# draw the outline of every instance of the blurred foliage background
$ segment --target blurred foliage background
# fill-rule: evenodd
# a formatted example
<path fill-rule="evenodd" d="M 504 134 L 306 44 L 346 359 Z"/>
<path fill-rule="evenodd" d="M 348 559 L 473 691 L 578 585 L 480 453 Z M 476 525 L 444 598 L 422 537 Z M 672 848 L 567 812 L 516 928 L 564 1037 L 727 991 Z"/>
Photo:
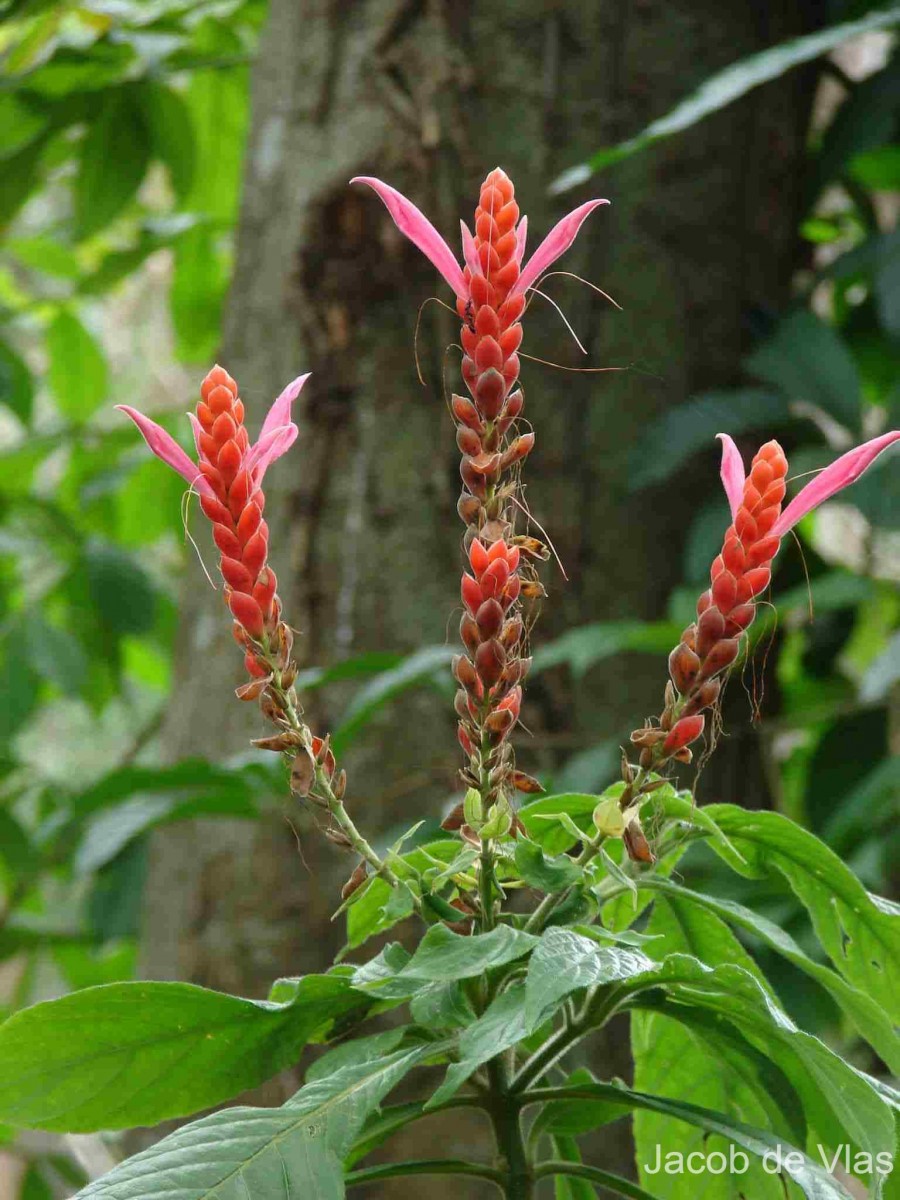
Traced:
<path fill-rule="evenodd" d="M 180 437 L 198 378 L 216 354 L 232 267 L 249 112 L 249 76 L 268 6 L 261 0 L 98 0 L 90 3 L 7 0 L 0 30 L 0 229 L 0 832 L 0 1013 L 73 988 L 135 976 L 152 830 L 198 816 L 254 819 L 270 810 L 292 819 L 281 770 L 244 750 L 221 762 L 196 754 L 172 763 L 159 739 L 175 679 L 180 587 L 202 586 L 177 478 L 154 462 L 111 405 L 148 401 Z M 818 61 L 789 307 L 747 313 L 749 353 L 733 365 L 734 386 L 692 395 L 664 411 L 630 450 L 629 485 L 665 504 L 725 429 L 749 447 L 772 435 L 785 441 L 794 478 L 823 465 L 850 445 L 900 423 L 900 64 L 891 21 L 879 18 L 880 31 L 833 38 L 836 50 Z M 772 803 L 825 838 L 879 894 L 899 891 L 900 473 L 889 455 L 861 484 L 805 521 L 777 561 L 771 616 L 755 626 L 751 659 L 743 666 L 743 720 L 758 719 L 756 747 Z M 689 618 L 728 519 L 725 501 L 712 486 L 682 535 L 680 578 L 654 620 L 606 620 L 604 613 L 536 646 L 534 673 L 552 691 L 575 689 L 600 663 L 625 653 L 663 658 Z M 453 638 L 414 650 L 378 643 L 305 666 L 302 683 L 334 697 L 337 749 L 345 751 L 413 688 L 448 690 Z M 69 1194 L 84 1171 L 56 1142 L 1 1133 L 0 1195 L 35 1200 Z M 600 728 L 577 745 L 546 743 L 533 764 L 550 790 L 592 790 L 615 777 L 623 728 Z M 773 958 L 765 963 L 788 1008 L 806 1027 L 838 1041 L 845 1033 L 824 992 Z M 718 883 L 779 922 L 811 950 L 790 897 Z M 673 135 L 738 94 L 712 85 L 704 103 L 645 142 Z M 698 856 L 690 867 L 715 891 L 714 863 Z M 749 84 L 768 77 L 757 61 L 736 78 Z M 834 21 L 859 19 L 860 8 L 834 7 Z M 779 71 L 805 59 L 780 49 Z M 553 533 L 579 515 L 556 513 Z M 441 818 L 435 805 L 422 836 Z M 586 174 L 617 158 L 600 156 Z M 626 281 L 603 280 L 618 295 Z"/>

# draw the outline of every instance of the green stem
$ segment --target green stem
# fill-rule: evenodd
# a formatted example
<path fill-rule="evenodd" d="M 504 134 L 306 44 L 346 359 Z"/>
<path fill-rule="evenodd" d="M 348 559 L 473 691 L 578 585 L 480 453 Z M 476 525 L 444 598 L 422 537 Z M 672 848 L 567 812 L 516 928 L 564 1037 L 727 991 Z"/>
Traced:
<path fill-rule="evenodd" d="M 482 1178 L 494 1183 L 497 1187 L 502 1189 L 503 1178 L 500 1172 L 486 1165 L 461 1160 L 447 1159 L 434 1159 L 382 1164 L 349 1172 L 344 1179 L 347 1187 L 358 1186 L 400 1176 L 419 1175 L 442 1175 L 451 1174 Z"/>
<path fill-rule="evenodd" d="M 540 1164 L 535 1170 L 535 1178 L 563 1175 L 584 1178 L 632 1200 L 655 1200 L 654 1197 L 636 1184 L 619 1176 L 586 1164 L 551 1160 Z"/>
<path fill-rule="evenodd" d="M 507 1200 L 532 1200 L 534 1193 L 534 1177 L 526 1152 L 521 1125 L 520 1104 L 510 1091 L 506 1066 L 502 1055 L 488 1063 L 488 1072 L 491 1086 L 488 1111 L 492 1121 L 498 1153 L 501 1157 L 500 1173 Z"/>
<path fill-rule="evenodd" d="M 479 891 L 482 914 L 481 921 L 482 932 L 489 932 L 494 927 L 493 870 L 493 849 L 491 839 L 482 843 L 479 878 Z"/>
<path fill-rule="evenodd" d="M 336 796 L 324 768 L 317 762 L 315 770 L 315 785 L 317 793 L 325 803 L 331 815 L 352 846 L 355 853 L 369 864 L 375 873 L 385 880 L 392 888 L 396 888 L 400 881 L 389 865 L 380 858 L 372 846 L 358 830 L 340 799 Z M 275 693 L 292 729 L 300 734 L 311 753 L 308 741 L 310 734 L 297 709 L 296 696 L 292 688 L 284 685 L 282 673 L 266 643 L 263 648 L 263 654 L 272 673 L 271 689 Z M 414 895 L 416 909 L 420 909 L 420 903 Z"/>

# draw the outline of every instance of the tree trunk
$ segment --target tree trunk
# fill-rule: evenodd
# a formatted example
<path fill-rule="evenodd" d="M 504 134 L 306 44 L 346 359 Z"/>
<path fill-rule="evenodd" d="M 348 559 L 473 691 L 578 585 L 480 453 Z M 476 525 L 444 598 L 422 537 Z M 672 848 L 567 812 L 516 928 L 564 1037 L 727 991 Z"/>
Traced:
<path fill-rule="evenodd" d="M 796 73 L 665 144 L 616 167 L 574 196 L 550 198 L 546 187 L 557 173 L 658 116 L 717 68 L 807 27 L 804 5 L 701 0 L 685 7 L 652 0 L 486 3 L 369 0 L 354 4 L 273 0 L 254 78 L 253 115 L 234 278 L 221 355 L 257 422 L 265 402 L 299 371 L 315 372 L 301 399 L 299 443 L 267 478 L 273 522 L 271 553 L 303 662 L 321 664 L 366 650 L 408 651 L 455 638 L 461 531 L 455 512 L 458 454 L 443 397 L 459 386 L 456 317 L 433 303 L 416 313 L 429 296 L 452 299 L 429 265 L 399 236 L 371 192 L 347 186 L 353 174 L 376 173 L 412 197 L 456 246 L 459 216 L 470 219 L 483 175 L 498 163 L 511 175 L 534 242 L 564 211 L 591 195 L 609 196 L 562 265 L 612 293 L 624 312 L 570 278 L 547 284 L 591 354 L 583 359 L 553 309 L 535 297 L 526 319 L 525 353 L 567 366 L 625 368 L 607 373 L 575 374 L 524 359 L 522 378 L 538 442 L 525 470 L 530 511 L 549 533 L 569 577 L 552 572 L 535 642 L 587 621 L 657 616 L 680 573 L 683 535 L 694 504 L 718 486 L 713 448 L 704 472 L 657 493 L 629 492 L 628 459 L 647 422 L 697 390 L 735 384 L 751 309 L 783 304 L 789 282 L 808 102 L 808 80 Z M 320 970 L 340 943 L 339 923 L 329 924 L 341 880 L 353 865 L 319 837 L 309 816 L 287 798 L 282 816 L 255 825 L 217 821 L 172 827 L 155 837 L 147 905 L 146 966 L 155 977 L 180 977 L 258 997 L 277 974 Z M 433 817 L 459 788 L 453 711 L 445 698 L 429 692 L 409 695 L 382 714 L 348 755 L 350 809 L 367 830 Z M 561 670 L 532 686 L 518 743 L 521 766 L 540 770 L 621 731 L 659 707 L 665 662 L 617 659 L 575 683 Z M 226 622 L 192 571 L 185 597 L 179 680 L 167 732 L 168 755 L 237 753 L 260 726 L 258 714 L 229 695 L 242 671 Z M 315 693 L 307 710 L 317 728 L 326 728 L 341 714 L 336 697 Z"/>

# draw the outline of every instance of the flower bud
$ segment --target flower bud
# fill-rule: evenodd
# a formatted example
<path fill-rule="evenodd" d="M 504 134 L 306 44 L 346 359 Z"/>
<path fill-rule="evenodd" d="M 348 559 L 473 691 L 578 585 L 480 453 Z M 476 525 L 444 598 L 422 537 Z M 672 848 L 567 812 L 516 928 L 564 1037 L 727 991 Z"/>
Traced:
<path fill-rule="evenodd" d="M 484 818 L 482 798 L 480 792 L 474 788 L 468 788 L 463 801 L 464 822 L 472 828 L 477 830 L 482 823 Z"/>
<path fill-rule="evenodd" d="M 681 718 L 668 734 L 663 744 L 663 754 L 672 755 L 694 741 L 702 734 L 706 719 L 701 715 L 695 715 Z"/>
<path fill-rule="evenodd" d="M 623 836 L 626 850 L 630 859 L 642 863 L 651 864 L 655 862 L 655 858 L 651 850 L 640 823 L 638 819 L 633 819 L 626 825 Z"/>
<path fill-rule="evenodd" d="M 681 694 L 686 694 L 692 686 L 700 667 L 700 659 L 684 642 L 680 642 L 670 654 L 668 662 L 670 676 L 676 687 Z"/>
<path fill-rule="evenodd" d="M 618 838 L 623 835 L 626 823 L 617 798 L 610 796 L 600 800 L 594 809 L 592 817 L 593 823 L 598 832 L 608 837 Z"/>
<path fill-rule="evenodd" d="M 706 656 L 701 667 L 699 679 L 708 679 L 729 667 L 734 662 L 738 655 L 741 643 L 736 639 L 723 638 L 714 645 Z"/>
<path fill-rule="evenodd" d="M 309 750 L 305 747 L 300 747 L 291 766 L 290 785 L 291 791 L 302 797 L 308 796 L 315 779 L 315 761 Z"/>

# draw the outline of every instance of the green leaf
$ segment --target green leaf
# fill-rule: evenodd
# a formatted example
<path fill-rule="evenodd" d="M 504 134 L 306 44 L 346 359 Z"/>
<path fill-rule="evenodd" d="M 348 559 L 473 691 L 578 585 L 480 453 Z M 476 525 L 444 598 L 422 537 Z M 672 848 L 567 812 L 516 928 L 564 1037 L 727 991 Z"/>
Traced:
<path fill-rule="evenodd" d="M 459 1040 L 459 1061 L 451 1064 L 443 1081 L 426 1104 L 426 1110 L 449 1100 L 479 1066 L 522 1041 L 553 1013 L 553 1008 L 542 1013 L 538 1021 L 530 1020 L 525 1013 L 525 982 L 516 982 L 498 996 L 478 1019 L 461 1033 Z"/>
<path fill-rule="evenodd" d="M 137 96 L 154 155 L 162 160 L 168 169 L 176 199 L 183 203 L 190 191 L 194 177 L 195 157 L 194 133 L 190 110 L 182 95 L 160 83 L 148 82 L 142 84 Z"/>
<path fill-rule="evenodd" d="M 82 566 L 89 594 L 101 620 L 110 630 L 120 635 L 146 633 L 155 624 L 157 597 L 155 587 L 146 573 L 133 558 L 114 545 L 97 540 L 90 540 L 85 548 Z"/>
<path fill-rule="evenodd" d="M 790 399 L 814 405 L 852 430 L 857 431 L 860 425 L 861 390 L 859 376 L 855 362 L 846 344 L 834 329 L 808 310 L 802 308 L 781 320 L 772 336 L 754 351 L 743 363 L 751 374 L 781 388 Z"/>
<path fill-rule="evenodd" d="M 107 366 L 105 357 L 99 345 L 74 313 L 63 308 L 48 326 L 46 334 L 46 347 L 49 360 L 48 378 L 51 389 L 62 413 L 75 421 L 83 421 L 106 401 L 108 390 Z"/>
<path fill-rule="evenodd" d="M 71 249 L 51 237 L 50 236 L 12 239 L 7 244 L 7 248 L 21 264 L 29 268 L 53 276 L 66 279 L 75 279 L 80 275 L 81 267 L 77 256 Z"/>
<path fill-rule="evenodd" d="M 580 793 L 575 792 L 546 796 L 525 805 L 519 811 L 519 816 L 530 838 L 547 852 L 553 854 L 567 850 L 583 837 L 586 830 L 592 827 L 592 815 L 599 798 L 596 794 Z"/>
<path fill-rule="evenodd" d="M 80 642 L 70 633 L 37 617 L 27 622 L 24 628 L 27 653 L 36 672 L 57 685 L 62 691 L 77 694 L 82 690 L 87 677 L 88 665 L 86 654 Z"/>
<path fill-rule="evenodd" d="M 296 1060 L 304 1045 L 340 1017 L 366 1002 L 338 976 L 309 976 L 297 981 L 292 1000 L 280 1004 L 242 999 L 183 983 L 121 983 L 89 988 L 18 1012 L 0 1027 L 0 1118 L 15 1124 L 57 1131 L 81 1132 L 152 1124 L 217 1104 L 259 1084 Z"/>
<path fill-rule="evenodd" d="M 659 966 L 639 950 L 612 945 L 602 945 L 569 929 L 553 927 L 545 932 L 531 957 L 526 978 L 525 1007 L 526 1023 L 535 1028 L 544 1012 L 553 1010 L 562 999 L 578 989 L 617 982 L 653 972 Z"/>
<path fill-rule="evenodd" d="M 38 189 L 40 182 L 46 138 L 42 136 L 8 158 L 4 158 L 2 166 L 4 185 L 0 192 L 0 230 L 5 229 L 22 207 Z"/>
<path fill-rule="evenodd" d="M 0 806 L 0 860 L 13 878 L 28 877 L 40 864 L 39 852 L 23 826 L 8 808 Z"/>
<path fill-rule="evenodd" d="M 596 1200 L 596 1190 L 586 1179 L 575 1176 L 558 1175 L 555 1179 L 554 1188 L 555 1200 Z M 572 1137 L 561 1133 L 554 1136 L 552 1140 L 556 1160 L 570 1164 L 581 1164 L 582 1160 L 577 1141 Z"/>
<path fill-rule="evenodd" d="M 686 1010 L 680 1022 L 664 1011 L 650 1009 L 632 1014 L 632 1038 L 636 1088 L 676 1099 L 687 1096 L 734 1119 L 767 1128 L 804 1146 L 806 1134 L 801 1101 L 778 1067 L 724 1022 L 694 1019 L 694 1010 Z M 654 952 L 691 954 L 712 965 L 731 961 L 752 972 L 762 986 L 766 986 L 752 961 L 725 925 L 715 917 L 685 905 L 656 902 L 648 929 L 662 937 Z M 738 1200 L 742 1194 L 765 1200 L 783 1200 L 782 1182 L 753 1161 L 747 1174 L 703 1175 L 703 1187 L 710 1200 Z M 634 1126 L 638 1166 L 655 1161 L 657 1145 L 672 1149 L 670 1119 L 655 1112 L 636 1112 Z M 698 1179 L 689 1175 L 652 1175 L 641 1169 L 641 1182 L 654 1187 L 664 1200 L 692 1200 Z M 728 1151 L 728 1146 L 717 1138 L 707 1142 L 707 1133 L 698 1127 L 683 1130 L 676 1147 L 680 1153 Z"/>
<path fill-rule="evenodd" d="M 407 1035 L 409 1027 L 405 1026 L 345 1042 L 330 1050 L 314 1062 L 306 1072 L 305 1081 L 309 1083 L 323 1078 L 349 1066 L 358 1066 L 375 1062 L 387 1056 L 397 1049 Z"/>
<path fill-rule="evenodd" d="M 34 390 L 31 373 L 25 361 L 6 344 L 0 341 L 0 401 L 26 424 L 31 421 Z"/>
<path fill-rule="evenodd" d="M 385 705 L 410 688 L 431 681 L 438 672 L 449 665 L 456 651 L 445 644 L 427 647 L 405 658 L 395 667 L 378 675 L 359 691 L 346 711 L 333 735 L 333 744 L 337 755 L 348 745 L 363 726 Z"/>
<path fill-rule="evenodd" d="M 285 1200 L 286 1194 L 318 1200 L 342 1200 L 344 1195 L 342 1159 L 348 1154 L 369 1113 L 415 1064 L 429 1053 L 429 1047 L 398 1052 L 375 1062 L 346 1067 L 304 1087 L 288 1103 L 277 1109 L 239 1108 L 227 1109 L 177 1130 L 148 1150 L 129 1159 L 79 1193 L 75 1200 L 107 1200 L 111 1195 L 122 1200 L 226 1200 Z"/>
<path fill-rule="evenodd" d="M 667 653 L 678 640 L 681 630 L 669 622 L 650 623 L 631 621 L 597 623 L 575 628 L 539 648 L 534 655 L 533 671 L 540 671 L 559 664 L 567 664 L 577 679 L 583 676 L 591 666 L 611 656 L 626 651 L 653 653 Z"/>
<path fill-rule="evenodd" d="M 663 482 L 674 474 L 699 451 L 715 456 L 717 449 L 716 435 L 724 430 L 733 436 L 755 430 L 773 430 L 795 420 L 784 395 L 760 389 L 745 388 L 698 394 L 686 403 L 668 410 L 644 430 L 632 456 L 629 474 L 630 485 L 636 489 Z M 723 535 L 728 520 L 722 526 Z"/>
<path fill-rule="evenodd" d="M 900 190 L 900 145 L 887 145 L 855 155 L 849 165 L 849 173 L 854 180 L 865 188 L 875 190 Z"/>
<path fill-rule="evenodd" d="M 515 864 L 523 880 L 531 886 L 544 892 L 552 894 L 564 890 L 581 879 L 583 873 L 580 867 L 570 858 L 564 855 L 548 858 L 539 845 L 524 837 L 517 838 L 515 853 Z"/>
<path fill-rule="evenodd" d="M 381 877 L 373 877 L 364 889 L 360 889 L 359 898 L 347 909 L 347 949 L 354 949 L 376 934 L 386 931 L 403 918 L 402 914 L 387 911 L 393 890 Z M 435 860 L 448 865 L 456 856 L 460 847 L 459 840 L 450 838 L 426 844 L 402 855 L 394 863 L 395 872 L 404 877 L 410 877 L 435 865 Z"/>
<path fill-rule="evenodd" d="M 753 935 L 821 985 L 852 1020 L 859 1034 L 869 1042 L 896 1075 L 900 1075 L 900 1046 L 890 1019 L 872 998 L 846 982 L 840 975 L 807 956 L 790 935 L 768 919 L 733 901 L 692 891 L 670 881 L 647 879 L 640 881 L 639 886 L 648 886 L 666 896 L 674 912 L 678 912 L 683 905 L 693 905 Z M 709 956 L 700 954 L 707 961 Z"/>
<path fill-rule="evenodd" d="M 608 1099 L 598 1099 L 594 1101 L 572 1100 L 554 1101 L 544 1106 L 536 1120 L 529 1138 L 536 1139 L 540 1134 L 578 1136 L 619 1119 L 629 1112 L 628 1105 Z M 562 1086 L 569 1087 L 595 1084 L 597 1080 L 589 1069 L 580 1066 L 570 1074 Z"/>
<path fill-rule="evenodd" d="M 32 1163 L 25 1175 L 19 1194 L 18 1200 L 54 1200 L 54 1191 L 47 1181 L 44 1175 L 36 1163 Z"/>
<path fill-rule="evenodd" d="M 500 925 L 486 933 L 467 936 L 458 934 L 443 925 L 434 925 L 426 933 L 408 964 L 403 969 L 404 975 L 431 981 L 448 981 L 479 976 L 489 969 L 500 966 L 525 956 L 538 944 L 539 938 L 506 925 Z"/>
<path fill-rule="evenodd" d="M 172 316 L 176 337 L 176 354 L 180 362 L 192 363 L 205 361 L 214 355 L 220 339 L 223 308 L 228 278 L 211 229 L 203 223 L 188 230 L 176 242 L 174 252 L 174 270 L 170 299 Z"/>
<path fill-rule="evenodd" d="M 440 1031 L 448 1031 L 467 1027 L 475 1021 L 476 1015 L 460 981 L 451 981 L 430 983 L 416 991 L 411 1000 L 410 1009 L 414 1021 L 428 1029 Z"/>
<path fill-rule="evenodd" d="M 895 57 L 891 56 L 884 68 L 857 82 L 825 129 L 813 165 L 813 176 L 809 183 L 809 196 L 814 199 L 824 187 L 835 182 L 846 172 L 852 173 L 852 161 L 857 155 L 881 146 L 895 136 L 897 110 L 900 103 L 900 71 Z"/>
<path fill-rule="evenodd" d="M 622 985 L 623 993 L 637 992 L 634 1004 L 692 1024 L 698 1009 L 736 1028 L 755 1050 L 776 1064 L 802 1099 L 805 1115 L 824 1145 L 835 1148 L 848 1142 L 876 1158 L 878 1154 L 892 1152 L 894 1141 L 893 1114 L 868 1079 L 837 1056 L 818 1039 L 801 1031 L 776 1005 L 753 973 L 731 962 L 712 968 L 689 956 L 675 953 L 664 960 L 661 969 L 643 979 L 637 978 Z"/>
<path fill-rule="evenodd" d="M 32 143 L 46 130 L 49 118 L 39 109 L 30 104 L 27 97 L 18 95 L 11 91 L 6 91 L 0 97 L 0 158 L 5 159 Z"/>
<path fill-rule="evenodd" d="M 636 136 L 614 147 L 599 151 L 585 163 L 567 170 L 552 183 L 551 192 L 560 193 L 584 183 L 596 171 L 642 150 L 660 140 L 685 130 L 709 115 L 727 106 L 754 88 L 779 77 L 792 68 L 814 60 L 845 41 L 870 31 L 889 27 L 900 20 L 900 5 L 872 10 L 860 19 L 832 26 L 780 44 L 740 60 L 711 76 L 693 93 L 663 117 L 653 122 Z"/>
<path fill-rule="evenodd" d="M 243 68 L 232 68 L 226 71 L 212 69 L 193 71 L 186 97 L 192 122 L 195 150 L 193 184 L 183 203 L 185 210 L 200 213 L 227 227 L 233 225 L 237 217 L 241 168 L 246 141 L 248 118 L 248 98 L 247 71 Z M 235 37 L 235 50 L 241 51 L 240 44 Z"/>
<path fill-rule="evenodd" d="M 751 812 L 732 805 L 714 805 L 704 808 L 743 856 L 740 862 L 719 842 L 711 842 L 714 849 L 739 873 L 749 878 L 763 878 L 780 872 L 809 913 L 817 935 L 837 970 L 855 987 L 872 998 L 895 1022 L 900 1021 L 900 920 L 866 892 L 862 884 L 839 857 L 813 835 L 780 814 L 772 812 Z"/>
<path fill-rule="evenodd" d="M 150 147 L 145 121 L 132 89 L 127 87 L 110 90 L 102 94 L 97 112 L 91 120 L 82 145 L 78 172 L 74 185 L 75 223 L 78 237 L 84 239 L 106 228 L 118 215 L 135 194 L 148 167 Z"/>
<path fill-rule="evenodd" d="M 853 1200 L 851 1194 L 819 1164 L 800 1150 L 795 1150 L 767 1130 L 756 1128 L 731 1119 L 726 1115 L 685 1101 L 656 1096 L 612 1084 L 597 1083 L 569 1088 L 543 1089 L 538 1093 L 542 1098 L 552 1098 L 554 1090 L 560 1093 L 560 1098 L 591 1101 L 603 1099 L 626 1104 L 633 1108 L 657 1113 L 702 1129 L 708 1135 L 717 1135 L 761 1159 L 769 1155 L 772 1163 L 776 1161 L 774 1156 L 780 1152 L 783 1172 L 799 1186 L 807 1200 Z M 697 1195 L 695 1179 L 693 1195 Z"/>
<path fill-rule="evenodd" d="M 186 796 L 181 793 L 136 795 L 112 808 L 96 814 L 89 820 L 73 854 L 72 865 L 76 874 L 86 874 L 96 871 L 111 861 L 134 839 L 161 825 L 202 817 L 256 818 L 261 810 L 252 798 L 229 791 L 209 790 Z"/>

